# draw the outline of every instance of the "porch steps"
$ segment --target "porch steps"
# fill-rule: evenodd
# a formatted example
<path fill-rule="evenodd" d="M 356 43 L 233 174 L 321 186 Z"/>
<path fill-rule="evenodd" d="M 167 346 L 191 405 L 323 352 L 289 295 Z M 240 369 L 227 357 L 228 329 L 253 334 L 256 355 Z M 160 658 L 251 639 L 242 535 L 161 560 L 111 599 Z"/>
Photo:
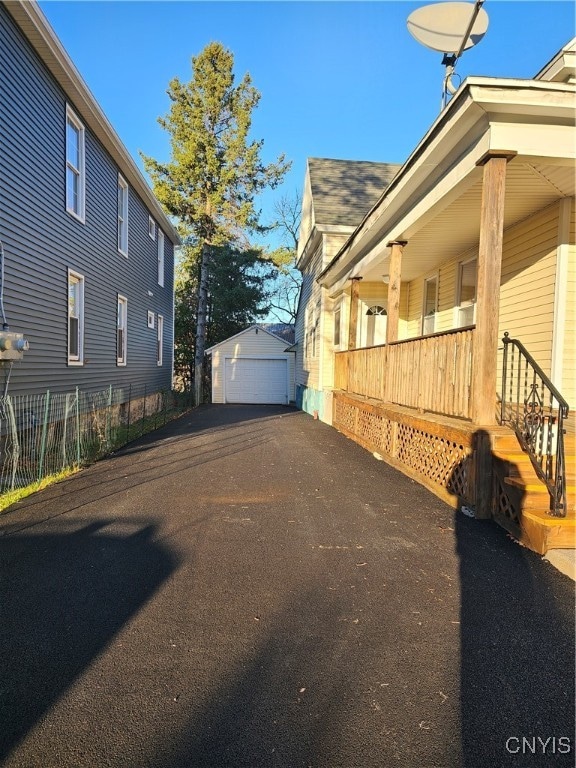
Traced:
<path fill-rule="evenodd" d="M 562 518 L 549 515 L 550 498 L 546 487 L 536 474 L 528 455 L 521 448 L 515 434 L 493 436 L 493 454 L 497 463 L 505 468 L 501 479 L 504 485 L 509 488 L 518 507 L 519 531 L 511 531 L 521 543 L 539 554 L 544 554 L 550 549 L 576 549 L 576 445 L 574 433 L 565 434 L 567 490 L 567 509 L 566 516 Z M 497 514 L 496 519 L 510 531 L 509 520 L 501 520 Z"/>

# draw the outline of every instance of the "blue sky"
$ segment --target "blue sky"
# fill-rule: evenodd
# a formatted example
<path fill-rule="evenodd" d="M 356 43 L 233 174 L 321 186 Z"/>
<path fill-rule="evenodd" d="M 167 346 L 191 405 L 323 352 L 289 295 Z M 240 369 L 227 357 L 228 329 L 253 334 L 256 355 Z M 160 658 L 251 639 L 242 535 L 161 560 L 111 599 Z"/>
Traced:
<path fill-rule="evenodd" d="M 271 216 L 274 199 L 302 188 L 307 157 L 326 157 L 403 163 L 440 112 L 443 55 L 419 45 L 407 31 L 406 20 L 411 11 L 428 2 L 312 2 L 130 1 L 70 2 L 40 1 L 42 10 L 125 145 L 140 166 L 139 149 L 161 161 L 169 159 L 169 138 L 156 121 L 170 109 L 165 87 L 174 75 L 187 82 L 191 77 L 191 60 L 209 41 L 219 41 L 233 52 L 238 79 L 248 70 L 262 98 L 253 118 L 253 138 L 264 139 L 264 161 L 270 162 L 283 152 L 294 164 L 281 189 L 265 195 L 261 201 L 264 218 Z M 575 4 L 570 0 L 486 0 L 484 7 L 490 19 L 487 35 L 476 47 L 464 53 L 456 70 L 460 76 L 532 77 L 575 33 Z"/>

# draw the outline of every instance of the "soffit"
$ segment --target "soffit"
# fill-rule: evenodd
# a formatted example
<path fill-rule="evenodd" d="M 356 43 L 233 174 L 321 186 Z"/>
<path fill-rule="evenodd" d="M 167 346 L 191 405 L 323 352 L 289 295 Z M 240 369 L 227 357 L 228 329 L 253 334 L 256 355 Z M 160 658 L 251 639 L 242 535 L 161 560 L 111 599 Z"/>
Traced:
<path fill-rule="evenodd" d="M 449 205 L 440 210 L 425 225 L 418 227 L 418 223 L 401 234 L 408 242 L 403 252 L 402 281 L 409 281 L 438 268 L 440 264 L 462 256 L 478 247 L 482 196 L 482 169 L 477 169 L 477 180 Z M 517 159 L 507 164 L 504 221 L 504 230 L 525 219 L 565 196 L 573 196 L 575 192 L 575 178 L 574 167 L 533 164 Z M 388 270 L 389 248 L 378 259 L 363 271 L 359 263 L 354 273 L 369 281 L 381 279 Z"/>

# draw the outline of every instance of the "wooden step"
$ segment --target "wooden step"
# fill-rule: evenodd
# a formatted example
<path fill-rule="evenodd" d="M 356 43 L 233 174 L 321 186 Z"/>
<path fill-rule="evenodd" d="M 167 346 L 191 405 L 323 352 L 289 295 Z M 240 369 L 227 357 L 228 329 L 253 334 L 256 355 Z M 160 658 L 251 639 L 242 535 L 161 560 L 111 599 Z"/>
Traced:
<path fill-rule="evenodd" d="M 576 518 L 573 511 L 564 518 L 553 517 L 544 511 L 527 509 L 522 510 L 520 521 L 520 543 L 541 555 L 545 554 L 550 549 L 576 549 Z"/>
<path fill-rule="evenodd" d="M 529 480 L 525 477 L 514 475 L 509 476 L 503 479 L 505 484 L 519 489 L 524 495 L 522 499 L 522 507 L 525 509 L 540 509 L 545 510 L 549 509 L 550 503 L 550 497 L 547 489 L 544 483 L 543 484 L 535 474 Z M 567 485 L 566 489 L 568 510 L 574 510 L 576 506 L 576 485 Z"/>
<path fill-rule="evenodd" d="M 496 434 L 492 435 L 492 443 L 494 453 L 501 450 L 522 451 L 516 434 L 511 429 L 504 434 Z"/>
<path fill-rule="evenodd" d="M 511 531 L 521 544 L 540 554 L 544 554 L 550 549 L 569 549 L 576 548 L 576 453 L 573 434 L 565 435 L 567 491 L 567 508 L 565 517 L 555 517 L 550 514 L 550 497 L 546 486 L 538 477 L 527 452 L 522 449 L 516 435 L 514 433 L 493 435 L 493 454 L 500 465 L 498 473 L 503 484 L 511 489 L 511 498 L 516 500 L 519 528 Z M 510 530 L 505 520 L 499 520 L 497 515 L 495 519 Z"/>

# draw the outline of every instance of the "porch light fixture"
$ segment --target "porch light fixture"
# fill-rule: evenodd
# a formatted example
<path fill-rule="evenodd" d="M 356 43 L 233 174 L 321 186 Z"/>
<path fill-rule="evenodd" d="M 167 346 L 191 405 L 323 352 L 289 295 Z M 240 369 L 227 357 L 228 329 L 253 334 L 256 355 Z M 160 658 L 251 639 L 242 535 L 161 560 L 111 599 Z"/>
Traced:
<path fill-rule="evenodd" d="M 390 278 L 389 274 L 386 274 L 382 275 L 382 280 L 384 284 L 388 284 L 390 280 Z"/>

